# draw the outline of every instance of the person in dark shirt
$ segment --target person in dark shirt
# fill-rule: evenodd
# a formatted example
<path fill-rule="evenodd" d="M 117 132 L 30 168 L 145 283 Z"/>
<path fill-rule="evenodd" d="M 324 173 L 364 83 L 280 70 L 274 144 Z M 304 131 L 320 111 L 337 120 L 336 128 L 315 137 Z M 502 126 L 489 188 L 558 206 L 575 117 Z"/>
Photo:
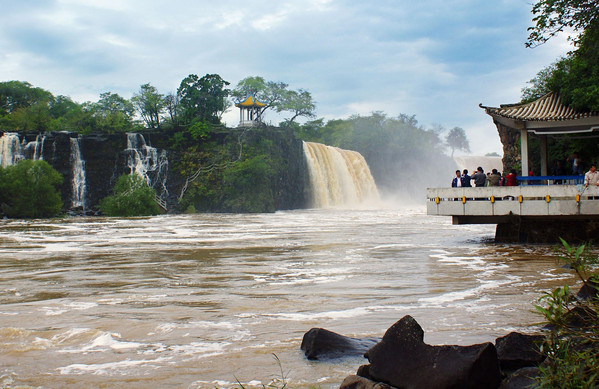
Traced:
<path fill-rule="evenodd" d="M 483 170 L 480 166 L 477 168 L 477 172 L 472 175 L 471 179 L 474 180 L 476 188 L 477 187 L 482 187 L 486 186 L 486 182 L 487 180 Z"/>
<path fill-rule="evenodd" d="M 462 187 L 471 187 L 471 178 L 468 174 L 468 170 L 464 168 L 463 173 L 461 178 L 462 182 L 461 180 Z"/>

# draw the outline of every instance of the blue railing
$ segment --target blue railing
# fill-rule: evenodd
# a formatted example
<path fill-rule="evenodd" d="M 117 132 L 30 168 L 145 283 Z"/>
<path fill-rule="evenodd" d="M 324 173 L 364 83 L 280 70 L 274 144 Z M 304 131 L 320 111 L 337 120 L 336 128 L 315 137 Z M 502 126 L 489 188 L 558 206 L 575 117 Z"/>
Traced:
<path fill-rule="evenodd" d="M 520 185 L 555 185 L 553 184 L 574 185 L 583 184 L 584 180 L 584 176 L 571 175 L 565 176 L 518 176 L 517 179 Z"/>

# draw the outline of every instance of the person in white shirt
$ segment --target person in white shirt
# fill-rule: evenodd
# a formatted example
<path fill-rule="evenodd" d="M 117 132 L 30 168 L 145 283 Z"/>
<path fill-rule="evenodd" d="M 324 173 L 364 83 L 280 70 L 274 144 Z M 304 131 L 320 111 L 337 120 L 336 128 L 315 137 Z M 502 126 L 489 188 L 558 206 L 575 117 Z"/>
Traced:
<path fill-rule="evenodd" d="M 593 164 L 590 169 L 585 175 L 584 180 L 584 184 L 586 188 L 590 185 L 592 185 L 599 186 L 599 173 L 596 168 L 596 165 Z"/>

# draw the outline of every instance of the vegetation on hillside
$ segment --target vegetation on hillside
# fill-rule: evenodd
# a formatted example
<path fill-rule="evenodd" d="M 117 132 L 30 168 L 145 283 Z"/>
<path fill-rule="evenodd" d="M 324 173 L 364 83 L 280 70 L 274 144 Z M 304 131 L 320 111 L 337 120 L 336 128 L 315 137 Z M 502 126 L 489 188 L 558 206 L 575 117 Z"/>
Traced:
<path fill-rule="evenodd" d="M 0 214 L 12 218 L 41 218 L 57 216 L 61 211 L 63 205 L 57 187 L 62 181 L 62 176 L 45 161 L 21 160 L 15 165 L 4 168 L 0 167 Z"/>
<path fill-rule="evenodd" d="M 573 43 L 573 50 L 538 72 L 536 76 L 529 81 L 529 86 L 522 89 L 522 103 L 530 102 L 550 92 L 559 93 L 562 103 L 582 112 L 599 112 L 599 5 L 596 1 L 586 0 L 537 0 L 532 9 L 534 26 L 529 28 L 530 34 L 526 43 L 527 47 L 535 47 L 544 43 L 559 33 L 570 32 L 568 39 Z M 599 145 L 579 136 L 566 136 L 548 139 L 548 153 L 555 166 L 559 160 L 566 166 L 568 158 L 577 153 L 587 169 L 590 163 L 596 163 L 599 155 Z M 531 147 L 531 155 L 539 155 L 537 141 L 533 137 Z M 565 167 L 564 174 L 571 174 L 570 167 Z"/>
<path fill-rule="evenodd" d="M 160 213 L 160 209 L 156 200 L 156 193 L 153 188 L 149 187 L 143 177 L 134 173 L 135 174 L 123 175 L 118 178 L 113 190 L 114 194 L 103 199 L 100 203 L 100 209 L 105 216 L 120 216 L 124 217 L 156 215 Z"/>

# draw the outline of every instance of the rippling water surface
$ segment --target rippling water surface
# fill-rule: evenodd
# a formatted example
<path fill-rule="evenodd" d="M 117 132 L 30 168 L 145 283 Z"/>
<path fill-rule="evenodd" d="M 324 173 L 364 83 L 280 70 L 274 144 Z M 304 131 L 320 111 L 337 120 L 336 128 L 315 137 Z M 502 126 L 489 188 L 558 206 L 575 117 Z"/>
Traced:
<path fill-rule="evenodd" d="M 47 221 L 0 221 L 0 386 L 69 387 L 172 387 L 195 388 L 236 387 L 238 380 L 250 388 L 282 376 L 273 354 L 278 357 L 289 387 L 336 387 L 366 361 L 360 357 L 330 362 L 307 361 L 300 349 L 302 335 L 312 327 L 321 327 L 354 337 L 381 336 L 388 327 L 408 313 L 424 327 L 427 344 L 468 344 L 492 340 L 513 330 L 525 330 L 540 319 L 531 309 L 541 290 L 574 281 L 569 272 L 558 267 L 548 246 L 493 245 L 493 226 L 452 226 L 449 219 L 427 216 L 419 209 L 354 211 L 308 210 L 251 215 L 207 214 L 125 219 L 111 218 L 75 218 Z"/>

